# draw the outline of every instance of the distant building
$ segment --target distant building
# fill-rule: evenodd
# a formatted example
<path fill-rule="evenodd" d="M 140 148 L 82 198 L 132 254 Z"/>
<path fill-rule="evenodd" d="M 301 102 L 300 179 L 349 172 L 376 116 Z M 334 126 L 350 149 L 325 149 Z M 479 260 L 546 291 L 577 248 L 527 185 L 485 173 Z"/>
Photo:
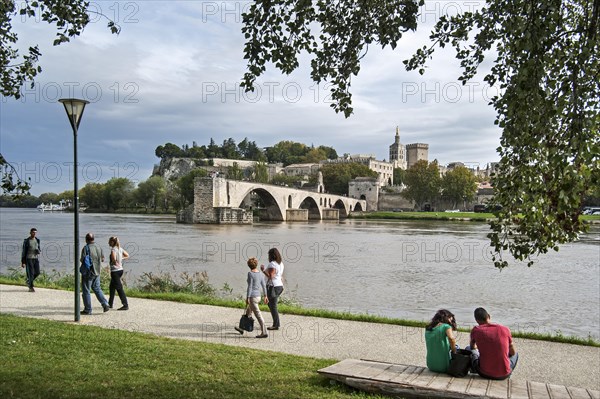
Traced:
<path fill-rule="evenodd" d="M 378 173 L 377 180 L 380 186 L 384 186 L 393 185 L 393 170 L 394 168 L 393 163 L 384 161 L 377 161 L 374 155 L 357 154 L 355 155 L 348 155 L 332 160 L 321 161 L 321 164 L 353 163 L 357 163 L 365 165 L 370 169 Z"/>
<path fill-rule="evenodd" d="M 471 171 L 478 180 L 482 181 L 489 180 L 493 174 L 497 173 L 499 164 L 500 163 L 494 162 L 487 164 L 485 169 L 481 168 L 478 163 L 468 163 L 466 164 L 462 162 L 451 162 L 445 166 L 439 165 L 440 173 L 441 176 L 445 175 L 449 171 L 450 171 L 460 166 L 466 168 Z"/>
<path fill-rule="evenodd" d="M 393 144 L 389 146 L 389 161 L 393 164 L 393 168 L 398 168 L 405 169 L 407 168 L 406 155 L 406 149 L 404 145 L 400 141 L 399 129 L 397 125 L 396 129 L 395 140 Z"/>
<path fill-rule="evenodd" d="M 205 158 L 200 160 L 207 162 L 211 161 L 213 166 L 219 168 L 232 167 L 235 163 L 242 169 L 250 168 L 255 167 L 256 161 L 248 160 L 226 159 L 224 158 Z"/>
<path fill-rule="evenodd" d="M 405 145 L 403 145 L 400 141 L 399 127 L 397 125 L 396 130 L 395 139 L 394 143 L 389 146 L 389 161 L 393 164 L 393 168 L 407 169 L 420 160 L 428 161 L 428 153 L 429 145 L 424 143 L 416 143 Z"/>
<path fill-rule="evenodd" d="M 320 168 L 320 163 L 306 163 L 304 164 L 293 164 L 283 167 L 282 172 L 287 176 L 294 176 L 309 177 L 314 174 L 318 172 Z"/>
<path fill-rule="evenodd" d="M 351 198 L 366 200 L 367 204 L 366 211 L 374 211 L 378 210 L 379 191 L 380 185 L 376 178 L 366 177 L 358 177 L 349 182 L 348 195 Z"/>
<path fill-rule="evenodd" d="M 422 160 L 428 161 L 428 153 L 429 145 L 424 143 L 415 143 L 406 145 L 406 152 L 407 168 L 409 168 L 419 161 Z"/>
<path fill-rule="evenodd" d="M 405 169 L 409 168 L 415 163 L 420 160 L 428 160 L 428 144 L 418 143 L 403 145 L 400 140 L 399 128 L 396 126 L 396 130 L 394 143 L 389 146 L 389 162 L 376 160 L 374 155 L 370 154 L 369 155 L 361 154 L 352 155 L 346 154 L 338 159 L 321 161 L 321 164 L 332 163 L 358 163 L 366 165 L 372 170 L 378 173 L 377 180 L 380 186 L 389 186 L 393 185 L 393 172 L 395 168 Z"/>

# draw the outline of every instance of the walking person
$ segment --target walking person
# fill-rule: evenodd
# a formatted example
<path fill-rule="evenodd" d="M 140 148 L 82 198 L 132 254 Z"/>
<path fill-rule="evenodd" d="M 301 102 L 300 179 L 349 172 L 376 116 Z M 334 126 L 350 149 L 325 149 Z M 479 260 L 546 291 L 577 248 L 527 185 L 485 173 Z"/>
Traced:
<path fill-rule="evenodd" d="M 480 307 L 474 310 L 474 316 L 478 325 L 473 328 L 470 335 L 470 347 L 466 348 L 472 350 L 472 369 L 482 377 L 497 380 L 501 380 L 509 378 L 517 364 L 519 357 L 513 342 L 510 329 L 500 324 L 495 323 L 491 323 L 491 316 L 484 308 Z"/>
<path fill-rule="evenodd" d="M 113 306 L 115 295 L 115 290 L 118 294 L 122 305 L 118 310 L 129 310 L 128 301 L 124 291 L 121 279 L 124 271 L 123 268 L 122 261 L 129 258 L 129 254 L 121 246 L 118 237 L 114 236 L 109 238 L 108 244 L 111 248 L 109 259 L 111 278 L 109 289 L 109 297 L 108 304 L 111 309 Z"/>
<path fill-rule="evenodd" d="M 89 254 L 92 261 L 92 267 L 88 270 L 84 266 L 80 268 L 82 276 L 82 297 L 84 306 L 84 310 L 80 313 L 88 316 L 92 314 L 91 297 L 90 291 L 93 291 L 103 308 L 104 312 L 107 312 L 110 308 L 101 288 L 100 281 L 101 264 L 104 260 L 104 256 L 101 247 L 95 244 L 94 238 L 94 234 L 90 232 L 86 234 L 86 244 L 81 252 L 80 262 L 83 264 L 85 256 Z"/>
<path fill-rule="evenodd" d="M 444 308 L 437 311 L 430 323 L 426 326 L 425 333 L 425 339 L 427 351 L 426 361 L 428 369 L 434 372 L 446 373 L 450 364 L 451 354 L 457 351 L 455 333 L 457 327 L 454 314 Z"/>
<path fill-rule="evenodd" d="M 21 267 L 26 269 L 26 282 L 29 288 L 29 292 L 35 292 L 34 285 L 34 280 L 39 276 L 40 272 L 39 255 L 41 252 L 41 247 L 39 238 L 37 238 L 37 228 L 31 228 L 29 237 L 25 238 L 22 246 L 21 263 Z"/>
<path fill-rule="evenodd" d="M 269 330 L 278 330 L 280 327 L 280 320 L 278 312 L 278 299 L 284 290 L 283 283 L 284 264 L 283 264 L 280 252 L 275 248 L 271 248 L 268 252 L 269 265 L 265 268 L 262 264 L 261 269 L 268 279 L 267 284 L 267 290 L 268 304 L 273 320 L 273 326 L 266 328 Z"/>
<path fill-rule="evenodd" d="M 255 258 L 250 258 L 247 262 L 248 267 L 250 268 L 247 279 L 246 316 L 250 316 L 253 312 L 260 325 L 261 329 L 261 334 L 257 335 L 256 338 L 267 338 L 268 336 L 266 325 L 262 316 L 259 306 L 261 294 L 264 296 L 264 303 L 268 305 L 269 301 L 266 294 L 267 290 L 265 282 L 262 274 L 258 269 L 258 260 Z M 243 334 L 243 330 L 236 326 L 235 329 L 241 334 Z"/>

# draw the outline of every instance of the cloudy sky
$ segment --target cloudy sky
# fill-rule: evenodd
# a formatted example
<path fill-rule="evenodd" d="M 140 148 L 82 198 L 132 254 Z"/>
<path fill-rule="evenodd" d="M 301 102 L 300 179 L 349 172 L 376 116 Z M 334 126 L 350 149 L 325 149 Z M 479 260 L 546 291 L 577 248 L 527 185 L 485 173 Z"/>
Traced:
<path fill-rule="evenodd" d="M 119 35 L 111 35 L 106 26 L 106 20 L 95 16 L 82 35 L 61 46 L 53 47 L 54 30 L 40 20 L 13 18 L 13 27 L 19 34 L 21 49 L 38 43 L 42 52 L 41 65 L 43 69 L 33 89 L 24 88 L 21 100 L 2 98 L 0 105 L 0 151 L 17 169 L 22 177 L 31 178 L 34 194 L 63 191 L 72 188 L 73 158 L 73 135 L 64 110 L 58 99 L 72 97 L 88 99 L 79 134 L 80 187 L 89 182 L 103 182 L 113 177 L 126 177 L 137 182 L 147 179 L 158 160 L 154 154 L 156 146 L 170 142 L 179 145 L 208 144 L 211 137 L 219 144 L 231 137 L 238 143 L 246 137 L 263 148 L 284 140 L 334 147 L 338 153 L 373 154 L 379 159 L 388 159 L 388 149 L 399 125 L 402 144 L 420 142 L 429 144 L 429 160 L 437 159 L 443 165 L 457 160 L 476 167 L 496 161 L 500 132 L 493 124 L 495 112 L 487 104 L 495 89 L 484 85 L 481 75 L 466 87 L 457 82 L 460 70 L 451 50 L 437 53 L 424 75 L 405 71 L 401 62 L 426 43 L 431 27 L 439 15 L 482 6 L 482 1 L 427 1 L 419 21 L 421 26 L 417 32 L 405 35 L 395 51 L 370 48 L 359 73 L 352 81 L 354 113 L 348 120 L 329 107 L 327 85 L 316 86 L 309 78 L 309 59 L 303 55 L 299 70 L 286 77 L 272 67 L 258 80 L 256 93 L 244 93 L 239 84 L 246 68 L 243 58 L 244 37 L 241 33 L 241 14 L 250 4 L 245 2 L 181 1 L 91 1 L 91 9 L 103 13 L 119 23 L 122 29 Z"/>

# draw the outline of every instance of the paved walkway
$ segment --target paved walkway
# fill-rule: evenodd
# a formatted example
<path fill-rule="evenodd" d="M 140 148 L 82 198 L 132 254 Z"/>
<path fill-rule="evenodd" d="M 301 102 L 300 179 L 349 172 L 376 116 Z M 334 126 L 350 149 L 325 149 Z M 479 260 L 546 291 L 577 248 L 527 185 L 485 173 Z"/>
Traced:
<path fill-rule="evenodd" d="M 422 328 L 288 315 L 281 315 L 282 327 L 279 331 L 271 331 L 268 339 L 254 339 L 254 333 L 245 333 L 242 337 L 233 328 L 239 320 L 242 310 L 236 309 L 133 298 L 129 299 L 130 311 L 111 310 L 105 314 L 93 296 L 94 315 L 82 315 L 79 324 L 149 333 L 174 338 L 219 343 L 321 358 L 327 358 L 340 360 L 348 358 L 373 360 L 425 366 L 425 346 Z M 515 338 L 515 344 L 520 356 L 519 363 L 511 378 L 515 380 L 528 380 L 600 390 L 600 348 L 547 342 Z M 36 288 L 36 293 L 29 293 L 26 287 L 5 285 L 0 285 L 0 313 L 9 313 L 24 316 L 74 323 L 74 292 Z M 462 347 L 468 343 L 468 333 L 459 333 L 458 344 Z M 268 325 L 271 320 L 269 312 L 262 312 Z"/>

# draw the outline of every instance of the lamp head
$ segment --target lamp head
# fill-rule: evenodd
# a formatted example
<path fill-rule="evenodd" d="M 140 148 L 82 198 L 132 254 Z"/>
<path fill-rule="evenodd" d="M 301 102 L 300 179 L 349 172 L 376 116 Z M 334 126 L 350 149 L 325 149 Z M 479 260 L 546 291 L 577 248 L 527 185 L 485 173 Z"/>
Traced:
<path fill-rule="evenodd" d="M 72 99 L 59 99 L 58 101 L 64 105 L 66 111 L 73 129 L 76 131 L 79 127 L 80 122 L 82 117 L 85 106 L 90 102 L 85 100 L 70 98 Z"/>

